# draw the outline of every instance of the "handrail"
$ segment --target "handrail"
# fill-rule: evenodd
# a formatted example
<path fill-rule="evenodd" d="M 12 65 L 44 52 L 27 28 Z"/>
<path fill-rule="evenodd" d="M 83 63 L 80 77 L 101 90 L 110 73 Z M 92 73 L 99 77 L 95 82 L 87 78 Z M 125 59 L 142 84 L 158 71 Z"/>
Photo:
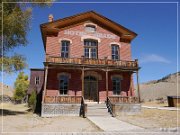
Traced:
<path fill-rule="evenodd" d="M 118 60 L 104 59 L 92 59 L 81 57 L 83 58 L 65 58 L 54 56 L 52 56 L 46 55 L 46 62 L 58 63 L 65 64 L 76 64 L 91 65 L 103 65 L 114 66 L 129 67 L 138 68 L 138 62 L 137 58 L 135 61 Z"/>
<path fill-rule="evenodd" d="M 109 98 L 108 96 L 107 98 L 106 105 L 108 109 L 108 113 L 109 111 L 112 116 L 113 117 L 117 116 L 115 114 L 115 104 L 111 103 L 110 99 Z"/>
<path fill-rule="evenodd" d="M 82 95 L 81 103 L 80 112 L 80 116 L 83 116 L 81 117 L 86 118 L 87 110 L 87 104 L 85 104 L 84 97 Z"/>

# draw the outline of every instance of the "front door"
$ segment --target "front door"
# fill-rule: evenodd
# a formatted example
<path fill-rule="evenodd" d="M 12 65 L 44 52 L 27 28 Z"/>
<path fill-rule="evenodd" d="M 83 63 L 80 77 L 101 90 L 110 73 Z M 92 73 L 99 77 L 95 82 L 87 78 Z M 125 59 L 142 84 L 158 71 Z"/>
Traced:
<path fill-rule="evenodd" d="M 85 100 L 94 101 L 98 101 L 98 88 L 97 90 L 98 83 L 96 78 L 92 76 L 86 76 L 84 79 L 84 96 Z"/>

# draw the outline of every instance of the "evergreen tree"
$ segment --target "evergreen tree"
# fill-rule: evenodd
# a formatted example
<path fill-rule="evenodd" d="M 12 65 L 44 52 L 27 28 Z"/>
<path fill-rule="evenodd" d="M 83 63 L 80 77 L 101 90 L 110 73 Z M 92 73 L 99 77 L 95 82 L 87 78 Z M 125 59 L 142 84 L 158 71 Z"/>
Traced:
<path fill-rule="evenodd" d="M 14 96 L 14 100 L 17 102 L 22 102 L 22 100 L 26 97 L 26 93 L 29 85 L 28 76 L 23 74 L 25 73 L 24 72 L 20 72 L 14 84 L 15 89 Z"/>

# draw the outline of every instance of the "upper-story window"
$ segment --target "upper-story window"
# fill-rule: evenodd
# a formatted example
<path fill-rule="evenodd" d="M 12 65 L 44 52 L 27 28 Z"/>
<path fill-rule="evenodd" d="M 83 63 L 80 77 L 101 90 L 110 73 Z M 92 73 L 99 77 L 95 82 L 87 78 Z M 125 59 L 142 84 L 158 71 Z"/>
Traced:
<path fill-rule="evenodd" d="M 84 54 L 85 58 L 90 58 L 97 59 L 97 51 L 98 41 L 96 40 L 89 39 L 85 39 L 84 42 Z"/>
<path fill-rule="evenodd" d="M 114 45 L 114 43 L 111 47 L 112 53 L 112 59 L 115 60 L 119 60 L 119 46 L 118 45 Z"/>
<path fill-rule="evenodd" d="M 68 58 L 69 56 L 69 49 L 70 41 L 64 40 L 62 40 L 61 43 L 61 57 L 64 58 Z"/>
<path fill-rule="evenodd" d="M 119 77 L 114 77 L 112 78 L 113 88 L 113 94 L 116 95 L 120 95 L 121 89 L 121 78 Z"/>
<path fill-rule="evenodd" d="M 40 78 L 41 77 L 37 76 L 35 78 L 35 85 L 39 85 L 40 83 Z"/>
<path fill-rule="evenodd" d="M 61 95 L 66 95 L 68 92 L 68 85 L 69 77 L 66 75 L 60 75 L 59 78 L 59 90 Z"/>
<path fill-rule="evenodd" d="M 96 26 L 92 25 L 86 25 L 85 27 L 85 31 L 90 32 L 95 32 L 96 30 Z"/>

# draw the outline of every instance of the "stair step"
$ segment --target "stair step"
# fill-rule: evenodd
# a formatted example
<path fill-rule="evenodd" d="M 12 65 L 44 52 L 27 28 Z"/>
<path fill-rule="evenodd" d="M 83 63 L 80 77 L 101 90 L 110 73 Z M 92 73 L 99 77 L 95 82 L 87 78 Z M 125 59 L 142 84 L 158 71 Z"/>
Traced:
<path fill-rule="evenodd" d="M 106 104 L 102 103 L 104 104 L 87 104 L 87 116 L 96 116 L 101 117 L 99 116 L 105 117 L 110 116 L 110 112 L 109 114 L 107 107 L 106 108 Z"/>

